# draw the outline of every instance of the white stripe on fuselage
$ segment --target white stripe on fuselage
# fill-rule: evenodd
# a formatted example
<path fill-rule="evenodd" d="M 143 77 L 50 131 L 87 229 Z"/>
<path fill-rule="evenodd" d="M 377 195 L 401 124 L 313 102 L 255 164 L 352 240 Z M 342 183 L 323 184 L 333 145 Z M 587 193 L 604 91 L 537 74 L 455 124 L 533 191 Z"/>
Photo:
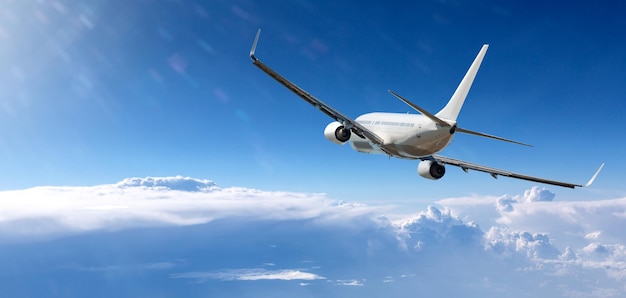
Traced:
<path fill-rule="evenodd" d="M 379 112 L 362 115 L 355 119 L 357 122 L 374 132 L 384 140 L 384 144 L 381 149 L 373 146 L 366 140 L 354 135 L 350 138 L 350 143 L 353 149 L 360 152 L 383 154 L 390 154 L 396 157 L 413 159 L 432 155 L 440 151 L 448 145 L 452 138 L 448 128 L 442 128 L 430 119 L 422 115 L 416 114 L 384 113 Z"/>

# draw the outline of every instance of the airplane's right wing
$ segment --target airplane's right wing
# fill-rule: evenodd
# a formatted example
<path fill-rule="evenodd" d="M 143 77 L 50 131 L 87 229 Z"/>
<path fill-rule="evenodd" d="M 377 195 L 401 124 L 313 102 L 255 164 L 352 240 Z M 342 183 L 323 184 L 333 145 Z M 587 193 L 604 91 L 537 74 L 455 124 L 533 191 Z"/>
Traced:
<path fill-rule="evenodd" d="M 260 35 L 261 29 L 259 29 L 250 52 L 250 57 L 255 65 L 284 86 L 309 103 L 335 120 L 343 124 L 346 128 L 350 128 L 352 132 L 360 137 L 368 140 L 377 145 L 382 145 L 385 141 L 373 132 L 366 128 L 360 124 L 331 107 L 302 89 L 285 78 L 260 61 L 259 59 L 255 57 L 255 50 Z"/>
<path fill-rule="evenodd" d="M 495 178 L 498 176 L 503 176 L 547 184 L 570 188 L 583 187 L 587 187 L 591 185 L 605 164 L 603 163 L 592 177 L 585 185 L 569 183 L 536 177 L 514 173 L 509 171 L 502 170 L 471 163 L 442 156 L 438 155 L 433 155 L 431 158 L 438 162 L 455 166 L 462 168 L 466 173 L 469 169 L 487 173 L 488 173 Z"/>

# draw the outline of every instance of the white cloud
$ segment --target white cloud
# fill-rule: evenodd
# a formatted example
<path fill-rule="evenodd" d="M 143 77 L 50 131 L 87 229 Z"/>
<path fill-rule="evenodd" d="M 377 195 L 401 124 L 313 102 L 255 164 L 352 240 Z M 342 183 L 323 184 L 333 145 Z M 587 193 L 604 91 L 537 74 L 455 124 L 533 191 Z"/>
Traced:
<path fill-rule="evenodd" d="M 315 218 L 322 221 L 328 219 L 349 222 L 350 218 L 383 211 L 383 208 L 354 204 L 347 204 L 327 199 L 324 194 L 308 194 L 281 192 L 266 192 L 258 190 L 238 187 L 222 189 L 210 181 L 177 176 L 162 178 L 130 178 L 115 184 L 86 187 L 37 187 L 25 190 L 0 192 L 0 239 L 8 240 L 13 239 L 61 237 L 68 234 L 98 230 L 108 230 L 112 231 L 131 228 L 173 225 L 192 225 L 205 223 L 219 219 L 237 217 L 260 219 L 306 219 Z"/>
<path fill-rule="evenodd" d="M 269 270 L 258 268 L 254 268 L 252 269 L 233 269 L 216 272 L 191 272 L 171 274 L 171 278 L 178 279 L 192 279 L 201 283 L 210 280 L 235 281 L 246 281 L 269 280 L 316 280 L 325 279 L 324 277 L 297 269 Z"/>
<path fill-rule="evenodd" d="M 513 231 L 506 229 L 496 227 L 492 227 L 485 235 L 486 245 L 487 248 L 503 255 L 509 255 L 522 252 L 531 260 L 544 259 L 555 259 L 561 254 L 553 245 L 549 236 L 545 234 Z"/>
<path fill-rule="evenodd" d="M 450 209 L 452 213 L 467 218 L 474 218 L 476 214 L 491 214 L 493 220 L 480 219 L 484 222 L 495 223 L 485 234 L 486 248 L 496 253 L 508 256 L 524 254 L 532 264 L 531 270 L 540 271 L 547 275 L 571 278 L 580 282 L 585 291 L 568 289 L 563 292 L 566 296 L 595 297 L 602 293 L 603 297 L 617 297 L 625 294 L 626 287 L 614 287 L 626 279 L 626 259 L 624 251 L 626 236 L 621 228 L 626 224 L 626 219 L 622 216 L 626 210 L 626 198 L 610 200 L 568 201 L 554 201 L 555 194 L 545 189 L 535 187 L 524 192 L 523 196 L 503 196 L 498 198 L 488 197 L 494 203 L 490 206 L 483 201 L 479 204 L 457 200 L 443 200 L 438 202 Z M 614 286 L 605 288 L 585 284 L 584 278 L 608 279 L 608 283 Z"/>
<path fill-rule="evenodd" d="M 500 297 L 504 293 L 512 297 L 517 293 L 556 296 L 624 296 L 626 290 L 622 285 L 626 277 L 626 236 L 621 229 L 626 223 L 626 199 L 595 201 L 558 201 L 548 189 L 532 188 L 521 195 L 485 196 L 446 199 L 437 202 L 441 207 L 430 206 L 424 211 L 411 214 L 393 214 L 391 206 L 370 206 L 333 200 L 322 194 L 271 192 L 239 187 L 221 188 L 210 181 L 177 176 L 162 178 L 131 178 L 115 184 L 86 187 L 38 187 L 24 190 L 0 192 L 0 249 L 16 248 L 14 254 L 0 254 L 0 262 L 18 264 L 10 268 L 36 267 L 29 255 L 21 255 L 22 247 L 36 247 L 37 254 L 54 254 L 60 250 L 65 261 L 40 264 L 41 268 L 60 268 L 92 275 L 110 272 L 146 272 L 171 281 L 187 280 L 193 283 L 219 283 L 225 281 L 256 285 L 261 281 L 292 282 L 296 289 L 320 290 L 319 294 L 336 292 L 341 296 L 379 296 L 386 293 L 393 295 L 418 292 L 425 295 Z M 125 257 L 111 261 L 109 256 L 117 251 Z M 96 242 L 84 251 L 81 244 Z M 57 244 L 63 249 L 44 248 Z M 74 260 L 74 255 L 87 257 Z M 145 228 L 146 233 L 133 231 Z"/>
<path fill-rule="evenodd" d="M 521 230 L 528 230 L 548 233 L 565 237 L 572 237 L 582 240 L 590 238 L 613 242 L 626 243 L 626 235 L 621 228 L 626 224 L 626 218 L 620 215 L 626 211 L 626 198 L 613 200 L 593 201 L 564 201 L 521 203 L 512 205 L 512 210 L 501 213 L 497 221 L 509 227 Z"/>
<path fill-rule="evenodd" d="M 598 239 L 600 237 L 601 233 L 601 231 L 596 231 L 589 233 L 584 236 L 584 238 L 590 240 L 594 239 Z"/>
<path fill-rule="evenodd" d="M 534 187 L 523 194 L 514 196 L 506 195 L 499 197 L 487 196 L 482 199 L 463 200 L 462 198 L 441 200 L 437 203 L 449 209 L 452 214 L 468 221 L 476 221 L 483 225 L 490 226 L 505 226 L 511 230 L 526 231 L 533 233 L 547 233 L 552 237 L 562 239 L 569 245 L 573 240 L 576 245 L 581 247 L 587 244 L 589 240 L 596 240 L 621 243 L 626 243 L 626 235 L 620 227 L 626 225 L 626 198 L 607 200 L 570 201 L 554 201 L 555 194 L 545 189 Z M 567 245 L 561 245 L 562 249 Z"/>
<path fill-rule="evenodd" d="M 555 194 L 545 188 L 540 188 L 536 186 L 534 186 L 530 189 L 525 191 L 523 196 L 525 202 L 549 202 L 553 200 L 555 196 Z"/>
<path fill-rule="evenodd" d="M 121 188 L 130 187 L 143 187 L 155 189 L 180 190 L 181 191 L 210 191 L 219 189 L 219 187 L 213 182 L 209 180 L 178 176 L 172 177 L 157 177 L 135 178 L 127 178 L 117 183 L 116 186 Z"/>
<path fill-rule="evenodd" d="M 508 212 L 513 211 L 513 204 L 518 202 L 518 201 L 508 196 L 503 196 L 496 201 L 496 209 L 500 212 Z"/>
<path fill-rule="evenodd" d="M 354 280 L 338 280 L 334 282 L 338 285 L 347 286 L 364 286 L 363 282 L 361 281 L 356 280 L 352 279 Z"/>

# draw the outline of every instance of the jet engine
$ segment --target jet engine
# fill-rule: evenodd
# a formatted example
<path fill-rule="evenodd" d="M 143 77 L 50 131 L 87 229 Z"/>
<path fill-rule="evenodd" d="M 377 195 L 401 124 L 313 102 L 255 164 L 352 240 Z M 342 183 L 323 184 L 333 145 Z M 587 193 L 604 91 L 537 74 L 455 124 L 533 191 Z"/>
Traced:
<path fill-rule="evenodd" d="M 445 166 L 435 161 L 429 160 L 424 160 L 419 163 L 417 170 L 419 175 L 423 177 L 428 179 L 435 180 L 439 179 L 444 176 L 445 172 Z"/>
<path fill-rule="evenodd" d="M 341 123 L 335 121 L 327 125 L 324 131 L 324 136 L 330 141 L 336 144 L 343 144 L 350 139 L 351 134 L 350 130 L 345 128 Z"/>

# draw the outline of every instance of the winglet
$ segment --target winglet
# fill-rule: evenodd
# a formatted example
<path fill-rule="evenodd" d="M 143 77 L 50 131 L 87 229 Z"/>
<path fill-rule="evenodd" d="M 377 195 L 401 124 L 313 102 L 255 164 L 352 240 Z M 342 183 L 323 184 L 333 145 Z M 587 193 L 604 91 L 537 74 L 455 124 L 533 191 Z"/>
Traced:
<path fill-rule="evenodd" d="M 587 183 L 582 187 L 587 187 L 591 185 L 595 180 L 598 175 L 602 169 L 604 167 L 605 163 L 602 163 L 601 165 L 595 173 Z"/>
<path fill-rule="evenodd" d="M 260 35 L 261 31 L 261 28 L 258 29 L 258 30 L 255 38 L 251 49 L 250 52 L 250 57 L 253 61 L 257 61 L 258 59 L 254 56 L 255 52 Z"/>

